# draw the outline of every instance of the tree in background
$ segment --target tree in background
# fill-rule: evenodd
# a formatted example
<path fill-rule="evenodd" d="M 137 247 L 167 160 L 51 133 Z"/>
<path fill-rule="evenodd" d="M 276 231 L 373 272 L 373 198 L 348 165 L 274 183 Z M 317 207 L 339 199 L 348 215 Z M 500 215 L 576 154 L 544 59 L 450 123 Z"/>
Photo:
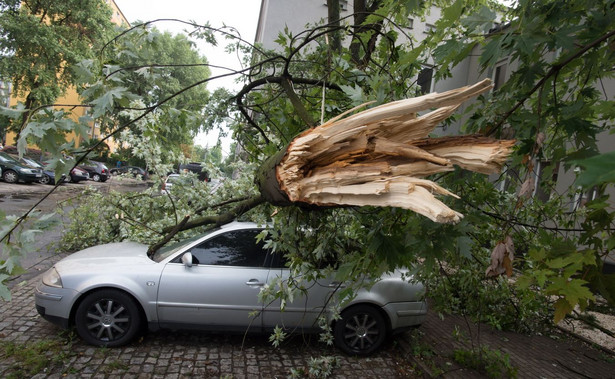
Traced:
<path fill-rule="evenodd" d="M 113 73 L 113 80 L 121 80 L 125 82 L 129 91 L 141 98 L 145 106 L 155 106 L 164 101 L 157 111 L 160 115 L 158 122 L 168 125 L 159 129 L 163 132 L 162 138 L 166 139 L 171 147 L 179 143 L 190 144 L 204 123 L 203 110 L 210 97 L 205 85 L 198 85 L 188 89 L 196 83 L 205 82 L 210 76 L 207 59 L 199 54 L 194 45 L 186 36 L 179 34 L 174 36 L 168 32 L 161 33 L 155 28 L 148 28 L 144 30 L 135 30 L 118 40 L 118 43 L 108 48 L 113 51 L 114 58 L 105 64 L 121 70 Z"/>
<path fill-rule="evenodd" d="M 72 69 L 76 64 L 84 59 L 92 58 L 101 51 L 102 44 L 113 35 L 114 26 L 111 22 L 111 10 L 105 2 L 101 0 L 83 2 L 76 0 L 59 1 L 43 0 L 24 1 L 2 0 L 0 4 L 0 80 L 12 83 L 13 95 L 24 99 L 23 108 L 31 110 L 43 105 L 52 104 L 70 86 L 75 85 L 75 75 Z M 12 122 L 8 119 L 3 120 L 0 130 L 0 136 L 4 137 L 6 131 L 11 130 L 18 133 L 25 127 L 26 118 L 21 118 Z"/>

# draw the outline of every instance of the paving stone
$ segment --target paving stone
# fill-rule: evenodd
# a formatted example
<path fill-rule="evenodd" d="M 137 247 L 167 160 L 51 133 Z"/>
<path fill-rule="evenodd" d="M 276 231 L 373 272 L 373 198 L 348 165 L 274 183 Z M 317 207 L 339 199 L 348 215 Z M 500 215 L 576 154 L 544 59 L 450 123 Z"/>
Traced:
<path fill-rule="evenodd" d="M 292 368 L 308 369 L 310 358 L 325 355 L 335 355 L 341 364 L 334 371 L 334 378 L 368 378 L 423 377 L 412 358 L 411 334 L 398 335 L 396 344 L 388 343 L 381 352 L 367 358 L 348 357 L 331 347 L 317 342 L 316 337 L 308 344 L 304 338 L 292 338 L 279 349 L 274 349 L 268 341 L 268 336 L 212 334 L 206 333 L 161 331 L 147 334 L 142 340 L 121 348 L 103 349 L 86 345 L 79 339 L 70 340 L 66 332 L 40 318 L 34 309 L 33 292 L 37 278 L 13 288 L 13 301 L 0 305 L 0 343 L 12 342 L 25 344 L 43 340 L 64 341 L 66 359 L 55 365 L 50 363 L 45 372 L 33 374 L 35 378 L 150 378 L 211 377 L 258 378 L 288 377 Z M 562 337 L 557 340 L 544 336 L 528 336 L 492 330 L 486 326 L 480 326 L 480 342 L 510 355 L 511 363 L 517 368 L 519 378 L 574 378 L 579 377 L 606 378 L 613 377 L 615 372 L 615 357 L 605 357 L 605 353 L 577 340 Z M 480 376 L 477 372 L 459 367 L 451 358 L 455 349 L 470 349 L 473 344 L 452 338 L 455 327 L 477 340 L 478 331 L 476 327 L 468 328 L 464 318 L 446 315 L 443 320 L 431 312 L 422 328 L 421 345 L 428 346 L 441 363 L 444 378 L 475 378 Z M 0 377 L 14 376 L 14 360 L 5 358 L 0 363 Z"/>

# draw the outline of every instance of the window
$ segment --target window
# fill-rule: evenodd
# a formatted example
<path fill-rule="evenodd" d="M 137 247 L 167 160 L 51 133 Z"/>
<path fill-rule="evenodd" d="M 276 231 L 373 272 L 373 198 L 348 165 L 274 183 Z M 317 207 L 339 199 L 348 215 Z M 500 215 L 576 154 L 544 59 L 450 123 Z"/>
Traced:
<path fill-rule="evenodd" d="M 494 77 L 493 79 L 494 83 L 494 86 L 493 90 L 494 92 L 498 90 L 502 87 L 505 82 L 506 74 L 506 63 L 496 66 Z"/>
<path fill-rule="evenodd" d="M 433 33 L 435 30 L 435 25 L 426 23 L 424 33 L 429 34 L 429 33 Z"/>
<path fill-rule="evenodd" d="M 433 68 L 427 67 L 422 69 L 419 73 L 417 80 L 417 84 L 420 88 L 419 90 L 419 94 L 426 94 L 431 92 L 432 79 L 433 75 Z"/>
<path fill-rule="evenodd" d="M 597 197 L 601 196 L 602 190 L 599 186 L 595 186 L 584 192 L 583 192 L 581 187 L 579 187 L 577 192 L 575 195 L 574 202 L 572 207 L 574 211 L 584 207 L 589 202 L 596 199 Z"/>
<path fill-rule="evenodd" d="M 256 243 L 256 236 L 261 230 L 240 230 L 225 233 L 208 240 L 194 247 L 190 251 L 193 256 L 193 260 L 194 264 L 207 265 L 235 266 L 248 267 L 263 267 L 265 263 L 266 253 L 262 243 Z"/>
<path fill-rule="evenodd" d="M 545 202 L 549 200 L 553 185 L 557 182 L 558 176 L 559 164 L 555 164 L 553 165 L 551 161 L 544 160 L 537 162 L 534 191 L 534 197 L 541 201 Z"/>
<path fill-rule="evenodd" d="M 409 29 L 413 29 L 414 27 L 414 19 L 410 18 L 408 20 L 408 27 Z"/>

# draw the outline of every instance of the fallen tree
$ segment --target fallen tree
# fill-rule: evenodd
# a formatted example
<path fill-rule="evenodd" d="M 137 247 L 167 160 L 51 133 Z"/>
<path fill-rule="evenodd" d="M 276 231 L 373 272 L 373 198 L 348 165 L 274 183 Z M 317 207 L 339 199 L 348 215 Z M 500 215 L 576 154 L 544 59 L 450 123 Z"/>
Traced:
<path fill-rule="evenodd" d="M 166 237 L 149 248 L 150 255 L 180 231 L 205 225 L 222 225 L 264 202 L 280 206 L 294 205 L 315 207 L 362 206 L 398 207 L 411 210 L 440 223 L 456 223 L 464 216 L 437 199 L 434 195 L 458 196 L 424 177 L 434 174 L 453 170 L 455 165 L 467 170 L 487 174 L 499 172 L 511 151 L 514 140 L 498 140 L 478 135 L 449 136 L 433 138 L 427 137 L 437 125 L 446 119 L 466 100 L 491 89 L 493 85 L 488 78 L 474 85 L 385 104 L 345 117 L 356 110 L 369 104 L 364 104 L 318 126 L 307 130 L 297 136 L 283 149 L 263 163 L 255 179 L 261 195 L 241 200 L 227 212 L 217 215 L 191 219 L 187 214 L 180 223 L 164 230 Z M 418 112 L 434 109 L 423 115 Z"/>
<path fill-rule="evenodd" d="M 436 198 L 434 194 L 458 197 L 434 182 L 423 178 L 430 175 L 453 170 L 455 165 L 468 170 L 486 174 L 498 173 L 510 153 L 514 140 L 497 140 L 477 135 L 431 138 L 427 137 L 437 125 L 448 117 L 466 100 L 492 88 L 491 80 L 487 79 L 473 85 L 440 93 L 435 93 L 399 101 L 372 108 L 345 118 L 345 114 L 300 134 L 284 149 L 264 163 L 257 179 L 262 196 L 269 202 L 276 205 L 307 204 L 315 206 L 388 206 L 409 209 L 440 223 L 456 223 L 463 216 Z M 436 108 L 422 116 L 417 113 Z"/>

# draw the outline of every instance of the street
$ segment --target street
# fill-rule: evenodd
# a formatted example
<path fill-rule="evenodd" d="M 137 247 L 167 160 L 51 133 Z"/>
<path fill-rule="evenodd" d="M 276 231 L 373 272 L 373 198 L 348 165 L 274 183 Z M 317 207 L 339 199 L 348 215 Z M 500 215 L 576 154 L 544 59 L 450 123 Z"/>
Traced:
<path fill-rule="evenodd" d="M 117 180 L 112 179 L 104 183 L 99 183 L 92 181 L 64 184 L 60 186 L 37 206 L 35 211 L 45 214 L 53 212 L 59 208 L 69 211 L 70 207 L 68 200 L 78 197 L 87 186 L 92 186 L 103 192 L 112 190 L 122 192 L 139 192 L 147 188 L 146 182 L 129 179 Z M 54 261 L 49 259 L 57 254 L 56 243 L 60 238 L 65 220 L 61 220 L 56 226 L 38 235 L 34 250 L 24 252 L 21 261 L 21 265 L 27 272 L 8 281 L 9 287 L 13 286 L 18 282 L 35 276 L 49 268 Z M 54 187 L 38 183 L 28 184 L 10 184 L 0 181 L 0 209 L 8 215 L 21 216 L 30 209 Z"/>

